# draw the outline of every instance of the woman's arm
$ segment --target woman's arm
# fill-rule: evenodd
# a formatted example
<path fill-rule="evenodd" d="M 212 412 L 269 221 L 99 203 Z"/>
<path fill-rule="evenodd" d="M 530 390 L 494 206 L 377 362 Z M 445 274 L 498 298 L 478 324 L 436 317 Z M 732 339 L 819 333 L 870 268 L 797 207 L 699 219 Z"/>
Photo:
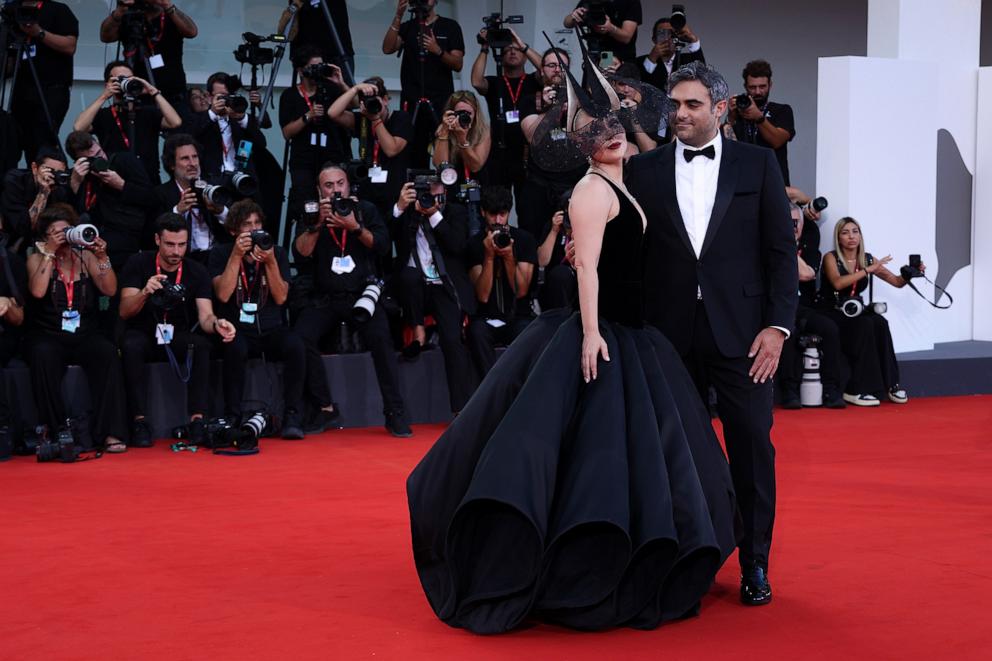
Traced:
<path fill-rule="evenodd" d="M 837 266 L 836 261 L 835 253 L 829 251 L 823 258 L 821 273 L 827 278 L 831 285 L 835 290 L 840 291 L 851 287 L 860 280 L 868 276 L 868 272 L 864 270 L 860 270 L 850 275 L 841 275 Z"/>
<path fill-rule="evenodd" d="M 55 259 L 37 252 L 28 256 L 27 263 L 27 268 L 29 279 L 29 292 L 35 298 L 39 299 L 44 297 L 48 289 Z"/>

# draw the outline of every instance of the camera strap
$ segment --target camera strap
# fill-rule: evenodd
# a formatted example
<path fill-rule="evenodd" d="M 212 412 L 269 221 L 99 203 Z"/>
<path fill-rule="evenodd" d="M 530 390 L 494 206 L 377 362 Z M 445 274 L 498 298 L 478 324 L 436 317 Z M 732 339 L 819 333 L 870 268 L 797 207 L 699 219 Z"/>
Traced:
<path fill-rule="evenodd" d="M 947 291 L 928 278 L 924 275 L 921 275 L 925 280 L 933 285 L 935 289 L 947 297 L 949 302 L 946 306 L 939 305 L 929 300 L 913 283 L 911 279 L 906 280 L 907 285 L 922 299 L 936 309 L 949 309 L 953 303 L 953 298 Z M 937 299 L 939 302 L 940 298 Z"/>
<path fill-rule="evenodd" d="M 72 258 L 72 265 L 69 279 L 67 280 L 57 262 L 55 262 L 55 271 L 60 281 L 62 282 L 66 292 L 67 308 L 70 312 L 73 308 L 75 288 L 75 260 Z"/>
<path fill-rule="evenodd" d="M 121 121 L 116 105 L 111 105 L 110 110 L 114 120 L 118 128 L 125 146 L 128 149 L 130 149 L 130 141 Z"/>
<path fill-rule="evenodd" d="M 183 261 L 181 260 L 177 269 L 175 284 L 177 285 L 181 285 L 183 272 Z M 160 254 L 156 253 L 155 261 L 156 271 L 156 275 L 162 275 L 162 271 L 160 261 Z M 167 323 L 167 317 L 168 313 L 167 311 L 163 313 L 162 323 Z"/>

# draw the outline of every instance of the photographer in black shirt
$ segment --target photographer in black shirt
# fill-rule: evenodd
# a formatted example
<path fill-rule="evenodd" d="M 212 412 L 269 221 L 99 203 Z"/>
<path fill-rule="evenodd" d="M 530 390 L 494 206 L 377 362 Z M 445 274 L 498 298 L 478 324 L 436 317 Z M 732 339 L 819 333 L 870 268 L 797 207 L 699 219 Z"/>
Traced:
<path fill-rule="evenodd" d="M 69 7 L 53 0 L 37 3 L 37 21 L 19 23 L 16 28 L 24 39 L 24 56 L 11 92 L 12 100 L 11 111 L 15 121 L 25 158 L 29 163 L 33 160 L 39 147 L 43 145 L 58 146 L 60 128 L 70 105 L 70 90 L 73 80 L 73 63 L 78 37 L 78 20 Z M 39 97 L 38 87 L 27 60 L 32 63 L 44 96 L 44 105 Z M 4 63 L 12 67 L 11 54 L 4 57 Z"/>
<path fill-rule="evenodd" d="M 13 169 L 6 173 L 3 180 L 2 198 L 0 198 L 4 228 L 10 243 L 8 249 L 23 255 L 33 235 L 35 226 L 40 215 L 49 204 L 71 201 L 71 193 L 67 181 L 59 181 L 68 177 L 64 157 L 56 148 L 46 146 L 39 148 L 29 169 Z"/>
<path fill-rule="evenodd" d="M 536 242 L 529 232 L 508 225 L 508 218 L 513 203 L 512 196 L 506 187 L 490 186 L 484 189 L 481 198 L 481 209 L 488 230 L 470 239 L 468 249 L 469 276 L 474 286 L 476 298 L 476 311 L 468 328 L 468 344 L 481 379 L 485 376 L 496 360 L 495 348 L 497 344 L 509 345 L 526 327 L 533 318 L 530 291 L 537 260 Z"/>
<path fill-rule="evenodd" d="M 120 277 L 121 298 L 119 312 L 126 325 L 121 350 L 130 415 L 132 421 L 130 445 L 134 447 L 152 447 L 153 441 L 146 417 L 147 385 L 144 365 L 150 360 L 169 360 L 178 376 L 187 386 L 191 444 L 200 445 L 203 439 L 203 418 L 208 410 L 211 343 L 203 334 L 195 331 L 196 325 L 205 333 L 216 334 L 225 342 L 232 342 L 237 331 L 232 323 L 214 315 L 212 283 L 205 267 L 186 257 L 189 233 L 184 219 L 177 214 L 167 213 L 157 218 L 155 239 L 158 250 L 138 253 L 129 259 Z"/>
<path fill-rule="evenodd" d="M 476 304 L 474 289 L 468 278 L 465 255 L 469 237 L 467 211 L 463 206 L 447 201 L 444 185 L 436 175 L 418 175 L 416 180 L 405 184 L 392 211 L 395 220 L 397 253 L 396 272 L 397 295 L 404 309 L 404 316 L 413 328 L 413 342 L 403 350 L 406 358 L 415 358 L 426 344 L 425 315 L 430 313 L 434 318 L 444 358 L 451 410 L 458 413 L 470 397 L 473 386 L 468 352 L 462 341 L 463 316 L 474 312 Z M 423 190 L 425 184 L 430 188 Z"/>
<path fill-rule="evenodd" d="M 134 154 L 144 166 L 152 185 L 160 184 L 159 155 L 159 138 L 162 131 L 177 128 L 183 123 L 178 113 L 155 86 L 140 78 L 135 77 L 130 67 L 124 61 L 113 61 L 106 66 L 104 72 L 105 88 L 98 98 L 80 113 L 73 125 L 73 130 L 91 132 L 97 136 L 107 154 L 128 151 Z M 125 92 L 121 89 L 121 78 L 128 85 L 132 85 L 139 89 Z M 112 101 L 109 106 L 103 107 L 107 101 Z"/>
<path fill-rule="evenodd" d="M 623 62 L 634 61 L 636 54 L 637 27 L 642 21 L 642 9 L 640 0 L 581 0 L 573 11 L 565 16 L 563 22 L 564 26 L 571 29 L 577 25 L 589 31 L 588 43 L 591 53 L 611 52 Z"/>
<path fill-rule="evenodd" d="M 75 197 L 75 207 L 80 214 L 86 213 L 93 224 L 97 226 L 108 245 L 111 262 L 119 269 L 130 256 L 140 250 L 147 214 L 155 205 L 147 174 L 137 157 L 128 152 L 119 152 L 108 158 L 96 136 L 83 131 L 74 131 L 66 138 L 66 152 L 75 160 L 69 185 Z"/>
<path fill-rule="evenodd" d="M 770 64 L 763 60 L 755 60 L 747 63 L 742 73 L 744 84 L 745 94 L 730 97 L 730 117 L 737 140 L 769 148 L 774 151 L 782 173 L 785 185 L 790 187 L 790 178 L 788 162 L 788 144 L 796 135 L 794 115 L 791 106 L 768 101 L 772 85 L 772 70 Z"/>
<path fill-rule="evenodd" d="M 284 361 L 283 388 L 284 407 L 282 423 L 282 437 L 288 439 L 300 439 L 304 437 L 302 414 L 306 351 L 303 341 L 285 322 L 284 306 L 289 292 L 290 267 L 286 253 L 281 246 L 274 245 L 272 237 L 263 230 L 264 214 L 260 206 L 249 198 L 233 204 L 226 218 L 225 225 L 234 238 L 234 243 L 217 243 L 211 251 L 208 267 L 220 315 L 235 322 L 237 333 L 233 341 L 224 344 L 222 352 L 223 364 L 225 415 L 236 420 L 241 416 L 247 358 L 265 355 L 267 359 Z"/>
<path fill-rule="evenodd" d="M 378 300 L 382 285 L 375 272 L 376 257 L 386 255 L 391 249 L 388 232 L 374 205 L 353 197 L 346 167 L 328 163 L 319 173 L 317 193 L 320 197 L 318 215 L 296 238 L 294 246 L 299 256 L 312 260 L 314 273 L 313 304 L 303 309 L 294 327 L 307 345 L 308 359 L 307 375 L 311 394 L 323 410 L 331 404 L 331 397 L 319 350 L 320 338 L 344 322 L 358 325 L 364 341 L 371 353 L 383 401 L 386 428 L 394 437 L 412 436 L 399 390 L 397 359 L 393 348 L 386 314 Z M 360 313 L 355 307 L 360 298 L 369 307 Z M 368 298 L 373 287 L 375 297 Z M 330 414 L 338 414 L 336 407 Z"/>
<path fill-rule="evenodd" d="M 132 63 L 132 68 L 136 74 L 153 83 L 182 115 L 188 106 L 186 90 L 186 75 L 183 65 L 183 41 L 198 36 L 198 29 L 192 18 L 180 10 L 172 0 L 117 0 L 117 5 L 100 25 L 100 41 L 104 43 L 121 42 L 124 58 Z M 147 57 L 151 72 L 146 68 L 145 57 Z M 138 48 L 138 43 L 144 50 L 143 54 Z"/>
<path fill-rule="evenodd" d="M 6 436 L 6 442 L 11 445 L 15 440 L 12 436 L 12 430 L 20 420 L 15 409 L 11 408 L 8 401 L 7 390 L 3 371 L 13 357 L 20 357 L 21 329 L 25 319 L 24 309 L 27 281 L 25 262 L 22 258 L 7 249 L 8 236 L 0 231 L 0 437 Z"/>

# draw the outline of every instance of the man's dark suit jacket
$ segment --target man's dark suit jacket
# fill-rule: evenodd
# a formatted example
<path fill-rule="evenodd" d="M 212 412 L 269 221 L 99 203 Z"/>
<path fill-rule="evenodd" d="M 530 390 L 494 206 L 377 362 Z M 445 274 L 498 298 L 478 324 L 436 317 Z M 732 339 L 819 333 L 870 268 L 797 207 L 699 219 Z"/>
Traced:
<path fill-rule="evenodd" d="M 655 69 L 652 73 L 648 73 L 643 64 L 647 58 L 647 54 L 636 57 L 636 62 L 641 81 L 652 85 L 664 92 L 668 92 L 667 88 L 669 75 L 664 62 L 659 61 Z M 700 61 L 705 63 L 705 58 L 702 49 L 692 53 L 685 53 L 679 56 L 676 66 L 672 67 L 674 72 L 679 67 L 695 61 Z"/>
<path fill-rule="evenodd" d="M 155 218 L 153 220 L 163 213 L 172 212 L 180 200 L 180 193 L 175 179 L 171 179 L 165 183 L 161 184 L 153 189 L 156 206 Z M 215 215 L 208 210 L 203 210 L 207 224 L 214 236 L 214 243 L 227 243 L 233 241 L 232 236 Z M 188 212 L 184 217 L 187 223 L 188 230 L 192 235 L 191 217 Z"/>
<path fill-rule="evenodd" d="M 469 314 L 474 313 L 476 302 L 474 289 L 469 279 L 465 259 L 468 240 L 468 225 L 466 208 L 458 204 L 448 203 L 442 211 L 443 220 L 432 230 L 443 260 L 447 277 L 444 284 L 446 291 L 457 292 L 457 299 L 462 310 Z M 393 220 L 400 224 L 400 231 L 395 234 L 397 268 L 407 267 L 415 242 L 417 224 L 422 216 L 410 206 L 401 217 Z"/>
<path fill-rule="evenodd" d="M 646 320 L 660 329 L 683 355 L 691 347 L 698 285 L 716 344 L 723 356 L 734 358 L 745 357 L 759 330 L 771 326 L 793 329 L 798 299 L 798 276 L 795 242 L 783 180 L 773 151 L 724 139 L 716 198 L 699 259 L 692 248 L 677 201 L 675 171 L 675 143 L 632 158 L 628 165 L 627 186 L 644 210 L 648 220 L 645 263 Z"/>
<path fill-rule="evenodd" d="M 189 113 L 184 119 L 183 131 L 192 135 L 201 144 L 200 163 L 202 172 L 206 175 L 215 176 L 223 171 L 223 142 L 219 123 L 211 121 L 208 111 Z M 236 151 L 241 140 L 253 142 L 252 153 L 248 169 L 254 176 L 254 152 L 266 147 L 266 139 L 260 130 L 257 119 L 249 115 L 246 129 L 242 129 L 237 122 L 231 122 L 232 132 L 232 148 Z"/>

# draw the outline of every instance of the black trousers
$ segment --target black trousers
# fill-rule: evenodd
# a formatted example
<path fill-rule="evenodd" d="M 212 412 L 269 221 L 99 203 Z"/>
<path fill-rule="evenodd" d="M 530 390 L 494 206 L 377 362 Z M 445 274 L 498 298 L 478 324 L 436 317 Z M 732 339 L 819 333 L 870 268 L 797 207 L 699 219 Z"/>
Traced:
<path fill-rule="evenodd" d="M 837 324 L 840 334 L 840 343 L 851 369 L 850 376 L 843 391 L 850 394 L 871 394 L 883 399 L 888 390 L 899 383 L 899 371 L 889 326 L 884 316 L 869 311 L 851 319 L 836 309 L 829 309 L 824 313 Z"/>
<path fill-rule="evenodd" d="M 21 420 L 16 408 L 10 406 L 6 383 L 6 378 L 4 373 L 0 370 L 0 427 L 11 425 Z M 20 348 L 20 342 L 18 337 L 8 330 L 4 329 L 0 334 L 0 368 L 5 368 L 13 357 L 17 356 Z"/>
<path fill-rule="evenodd" d="M 19 82 L 13 96 L 11 111 L 16 123 L 21 145 L 27 162 L 31 163 L 40 146 L 46 146 L 59 147 L 59 131 L 70 106 L 70 87 L 65 85 L 46 85 L 45 81 L 41 81 L 44 97 L 53 125 L 49 126 L 47 118 L 29 69 L 23 63 L 18 73 Z"/>
<path fill-rule="evenodd" d="M 164 345 L 158 345 L 153 334 L 135 329 L 127 329 L 124 334 L 122 344 L 122 357 L 129 413 L 132 418 L 145 415 L 147 407 L 147 387 L 145 366 L 147 362 L 164 362 L 168 360 Z M 211 343 L 208 338 L 200 334 L 176 329 L 170 346 L 182 373 L 186 374 L 187 356 L 189 349 L 193 351 L 187 386 L 187 408 L 189 414 L 207 414 L 209 406 L 210 357 Z"/>
<path fill-rule="evenodd" d="M 819 348 L 821 357 L 820 368 L 820 379 L 823 386 L 825 398 L 841 395 L 841 386 L 845 383 L 846 361 L 841 349 L 840 333 L 837 325 L 832 319 L 816 310 L 800 306 L 797 316 L 796 329 L 784 343 L 777 375 L 777 379 L 785 390 L 797 392 L 802 378 L 803 366 L 803 351 L 799 346 L 799 339 L 801 335 L 811 334 L 821 336 Z"/>
<path fill-rule="evenodd" d="M 267 361 L 284 361 L 283 380 L 284 409 L 302 412 L 304 380 L 306 361 L 306 351 L 304 343 L 298 334 L 288 327 L 280 327 L 259 335 L 250 331 L 246 332 L 244 326 L 239 326 L 237 335 L 232 342 L 222 344 L 225 414 L 232 417 L 241 413 L 247 360 L 264 354 Z"/>
<path fill-rule="evenodd" d="M 773 382 L 754 383 L 748 373 L 753 361 L 745 356 L 725 357 L 718 348 L 704 306 L 700 300 L 696 307 L 692 345 L 682 357 L 705 403 L 708 385 L 716 389 L 731 473 L 742 518 L 743 528 L 739 546 L 739 559 L 742 567 L 757 565 L 767 570 L 775 514 L 776 486 L 774 463 L 775 451 L 770 438 L 773 402 Z"/>
<path fill-rule="evenodd" d="M 482 318 L 473 318 L 468 328 L 467 337 L 472 358 L 481 381 L 496 362 L 497 358 L 495 348 L 499 345 L 509 346 L 516 337 L 520 335 L 533 319 L 532 317 L 516 317 L 500 328 L 493 327 Z"/>
<path fill-rule="evenodd" d="M 460 412 L 473 392 L 474 386 L 469 354 L 462 340 L 462 329 L 463 311 L 450 292 L 443 285 L 427 283 L 416 268 L 403 267 L 396 276 L 397 294 L 404 311 L 404 316 L 414 326 L 423 325 L 425 314 L 432 314 L 436 323 L 444 362 L 449 394 L 449 403 L 453 412 Z"/>
<path fill-rule="evenodd" d="M 29 363 L 33 394 L 40 421 L 48 426 L 52 433 L 65 426 L 67 415 L 61 392 L 62 381 L 68 364 L 80 365 L 87 376 L 92 406 L 95 412 L 93 423 L 96 443 L 101 444 L 109 434 L 123 440 L 128 439 L 128 428 L 125 416 L 125 398 L 123 390 L 123 377 L 117 347 L 104 336 L 94 332 L 82 334 L 56 333 L 48 331 L 40 331 L 33 334 L 27 344 L 27 358 Z"/>
<path fill-rule="evenodd" d="M 351 311 L 356 296 L 349 296 L 333 299 L 325 305 L 308 307 L 302 311 L 294 327 L 306 346 L 306 378 L 310 394 L 318 406 L 325 406 L 331 403 L 332 399 L 323 362 L 319 349 L 320 337 L 339 327 L 342 322 L 352 323 Z M 384 413 L 404 410 L 404 405 L 399 388 L 397 357 L 392 345 L 387 316 L 381 306 L 377 304 L 375 312 L 367 323 L 358 327 L 363 340 L 371 353 L 376 375 L 383 401 Z"/>

